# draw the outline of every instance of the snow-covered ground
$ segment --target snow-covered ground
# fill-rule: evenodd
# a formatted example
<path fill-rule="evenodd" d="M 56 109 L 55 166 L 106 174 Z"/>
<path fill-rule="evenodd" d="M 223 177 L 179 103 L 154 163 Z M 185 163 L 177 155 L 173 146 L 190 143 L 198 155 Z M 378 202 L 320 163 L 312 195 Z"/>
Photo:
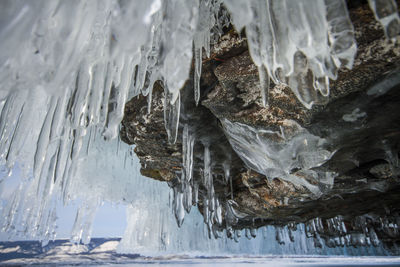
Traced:
<path fill-rule="evenodd" d="M 69 266 L 85 266 L 89 265 L 98 266 L 135 266 L 147 264 L 155 265 L 170 266 L 180 265 L 184 266 L 188 265 L 201 266 L 209 265 L 226 266 L 298 266 L 400 266 L 400 257 L 356 257 L 334 256 L 316 256 L 306 255 L 302 256 L 288 255 L 283 256 L 271 255 L 247 255 L 227 254 L 219 256 L 208 256 L 197 254 L 162 255 L 149 257 L 136 254 L 121 254 L 115 253 L 120 239 L 93 239 L 89 245 L 74 245 L 66 240 L 58 240 L 51 242 L 45 247 L 41 247 L 40 243 L 35 241 L 27 241 L 5 242 L 0 243 L 0 266 L 7 266 L 33 265 L 46 266 L 52 266 L 56 265 Z"/>

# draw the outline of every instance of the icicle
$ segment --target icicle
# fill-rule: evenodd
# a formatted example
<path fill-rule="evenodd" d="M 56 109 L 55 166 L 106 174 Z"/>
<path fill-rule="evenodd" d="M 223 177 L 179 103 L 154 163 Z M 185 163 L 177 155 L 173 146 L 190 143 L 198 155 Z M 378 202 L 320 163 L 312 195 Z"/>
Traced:
<path fill-rule="evenodd" d="M 147 114 L 150 114 L 151 113 L 152 103 L 152 92 L 154 84 L 154 82 L 150 82 L 149 88 L 149 92 L 147 96 L 147 104 L 148 102 L 147 110 Z"/>
<path fill-rule="evenodd" d="M 216 25 L 216 21 L 215 17 L 219 17 L 220 5 L 221 3 L 218 1 L 199 1 L 199 15 L 197 23 L 196 32 L 193 38 L 194 54 L 194 96 L 196 105 L 198 105 L 200 98 L 200 83 L 202 63 L 202 51 L 204 47 L 207 57 L 211 56 L 210 55 L 210 41 L 211 29 Z"/>
<path fill-rule="evenodd" d="M 135 91 L 137 92 L 141 91 L 145 96 L 149 93 L 147 92 L 143 92 L 145 82 L 146 78 L 146 74 L 148 67 L 148 59 L 147 61 L 148 53 L 148 48 L 145 46 L 141 46 L 140 51 L 141 49 L 141 55 L 140 62 L 137 66 L 137 71 L 135 83 Z"/>
<path fill-rule="evenodd" d="M 119 124 L 123 117 L 124 113 L 124 109 L 126 101 L 129 91 L 131 80 L 131 74 L 133 71 L 133 67 L 132 58 L 127 58 L 123 65 L 123 69 L 121 75 L 121 81 L 118 86 L 112 90 L 113 94 L 110 94 L 109 104 L 107 105 L 112 106 L 112 109 L 108 111 L 107 123 L 107 127 L 103 133 L 103 136 L 107 139 L 113 139 L 117 137 Z"/>
<path fill-rule="evenodd" d="M 257 229 L 253 228 L 250 229 L 250 234 L 252 238 L 256 238 Z"/>
<path fill-rule="evenodd" d="M 290 227 L 288 230 L 288 232 L 289 238 L 291 242 L 294 242 L 294 236 L 293 231 Z"/>
<path fill-rule="evenodd" d="M 188 182 L 184 182 L 183 188 L 184 186 L 184 190 L 183 195 L 184 193 L 183 199 L 184 203 L 184 207 L 187 213 L 189 213 L 191 209 L 193 200 L 192 199 L 192 195 L 193 195 L 192 191 L 192 187 Z"/>
<path fill-rule="evenodd" d="M 186 123 L 184 126 L 182 138 L 182 154 L 183 164 L 184 170 L 186 175 L 185 176 L 188 182 L 191 181 L 193 174 L 193 163 L 194 165 L 193 157 L 193 153 L 194 143 L 195 139 L 193 134 L 189 132 L 189 127 Z"/>
<path fill-rule="evenodd" d="M 369 230 L 369 235 L 371 242 L 375 247 L 379 245 L 380 243 L 379 239 L 374 229 L 371 227 Z"/>
<path fill-rule="evenodd" d="M 76 86 L 74 94 L 74 101 L 71 110 L 71 123 L 74 129 L 81 127 L 84 128 L 87 124 L 86 120 L 87 102 L 88 97 L 90 92 L 89 88 L 91 87 L 91 67 L 89 62 L 85 61 L 81 67 L 76 78 Z"/>
<path fill-rule="evenodd" d="M 197 205 L 198 201 L 198 194 L 199 188 L 199 184 L 195 182 L 194 184 L 193 193 L 193 205 Z"/>
<path fill-rule="evenodd" d="M 264 107 L 266 107 L 268 103 L 268 95 L 269 91 L 270 81 L 268 74 L 263 64 L 262 66 L 258 67 L 259 78 L 260 82 L 260 86 L 262 99 L 262 103 Z"/>
<path fill-rule="evenodd" d="M 104 91 L 105 80 L 106 70 L 106 65 L 103 61 L 99 64 L 97 64 L 93 67 L 92 76 L 93 74 L 88 103 L 88 109 L 87 114 L 88 120 L 88 124 L 96 124 L 100 122 L 101 107 L 102 99 Z"/>
<path fill-rule="evenodd" d="M 223 164 L 224 173 L 225 177 L 225 182 L 228 186 L 229 183 L 230 191 L 231 200 L 233 200 L 233 190 L 232 177 L 230 175 L 230 165 L 226 160 Z"/>
<path fill-rule="evenodd" d="M 298 230 L 297 229 L 297 225 L 294 223 L 290 223 L 287 225 L 289 238 L 291 242 L 294 242 L 294 231 Z"/>
<path fill-rule="evenodd" d="M 276 236 L 276 240 L 280 245 L 284 245 L 285 244 L 283 229 L 281 226 L 275 226 Z"/>
<path fill-rule="evenodd" d="M 95 215 L 98 204 L 95 200 L 93 202 L 89 204 L 89 203 L 86 204 L 78 210 L 71 235 L 71 239 L 70 241 L 74 244 L 78 244 L 82 241 L 84 244 L 88 244 L 90 241 L 91 229 L 91 225 Z"/>
<path fill-rule="evenodd" d="M 115 70 L 114 65 L 111 61 L 107 65 L 107 69 L 105 73 L 106 77 L 105 76 L 104 89 L 100 106 L 100 110 L 99 121 L 102 126 L 105 126 L 107 122 L 107 118 L 109 106 L 109 103 L 108 103 L 111 92 L 112 87 L 114 86 L 113 83 L 113 78 Z"/>
<path fill-rule="evenodd" d="M 262 230 L 262 236 L 264 240 L 268 237 L 268 232 L 267 234 L 268 230 L 267 226 L 265 226 L 261 228 Z"/>
<path fill-rule="evenodd" d="M 226 219 L 228 224 L 231 225 L 235 225 L 238 223 L 239 219 L 245 218 L 246 216 L 247 215 L 239 211 L 235 210 L 234 206 L 236 206 L 237 208 L 238 204 L 234 201 L 232 200 L 228 200 L 226 203 L 225 211 L 226 211 L 225 215 L 225 219 Z"/>
<path fill-rule="evenodd" d="M 226 161 L 222 164 L 224 172 L 225 183 L 227 184 L 229 183 L 230 175 L 230 164 Z"/>
<path fill-rule="evenodd" d="M 207 225 L 208 224 L 210 220 L 209 211 L 209 199 L 205 196 L 204 195 L 203 204 L 203 211 L 204 223 Z"/>
<path fill-rule="evenodd" d="M 232 209 L 233 209 L 230 203 L 228 202 L 226 203 L 225 212 L 225 219 L 229 225 L 236 225 L 238 221 L 238 219 L 235 215 Z"/>
<path fill-rule="evenodd" d="M 322 232 L 323 234 L 324 230 L 322 223 L 322 220 L 319 218 L 318 218 L 314 219 L 314 221 L 315 227 L 317 232 L 321 234 Z"/>
<path fill-rule="evenodd" d="M 329 79 L 330 78 L 326 77 L 328 76 L 320 78 L 314 77 L 314 88 L 318 89 L 323 96 L 328 97 L 329 95 L 330 90 L 329 85 Z"/>
<path fill-rule="evenodd" d="M 251 234 L 250 233 L 250 229 L 246 228 L 245 231 L 245 237 L 249 240 L 253 239 L 252 238 Z"/>
<path fill-rule="evenodd" d="M 314 236 L 314 246 L 320 248 L 324 247 L 323 246 L 323 242 L 319 234 L 317 232 Z"/>
<path fill-rule="evenodd" d="M 234 230 L 234 238 L 235 242 L 239 242 L 239 240 L 241 236 L 241 230 Z"/>
<path fill-rule="evenodd" d="M 307 58 L 301 51 L 297 51 L 293 57 L 294 67 L 293 65 L 294 70 L 293 74 L 289 78 L 289 85 L 292 90 L 304 106 L 309 109 L 313 106 L 315 99 L 312 94 L 314 90 L 313 89 L 313 78 L 309 76 L 308 62 Z"/>
<path fill-rule="evenodd" d="M 392 0 L 368 0 L 370 6 L 373 12 L 375 17 L 381 24 L 384 29 L 386 37 L 390 39 L 395 43 L 396 38 L 400 32 L 400 21 L 396 1 Z"/>
<path fill-rule="evenodd" d="M 345 0 L 325 0 L 326 10 L 326 18 L 328 23 L 329 31 L 328 30 L 329 41 L 331 45 L 331 52 L 336 66 L 339 67 L 343 65 L 347 68 L 351 69 L 352 67 L 357 48 L 354 35 L 354 29 L 349 17 Z M 337 71 L 331 64 L 325 65 L 325 75 L 332 79 L 336 79 Z"/>
<path fill-rule="evenodd" d="M 195 101 L 196 105 L 198 105 L 200 97 L 200 79 L 201 75 L 202 57 L 202 47 L 197 47 L 195 42 L 195 48 L 194 54 L 195 58 L 194 59 L 195 63 L 194 78 L 194 93 Z"/>
<path fill-rule="evenodd" d="M 218 229 L 213 226 L 212 229 L 213 234 L 215 239 L 221 238 L 221 236 L 222 236 L 220 231 L 218 231 Z"/>
<path fill-rule="evenodd" d="M 212 184 L 211 187 L 209 191 L 208 190 L 209 206 L 209 210 L 212 212 L 214 212 L 216 207 L 216 199 L 214 190 L 214 186 Z"/>
<path fill-rule="evenodd" d="M 345 224 L 344 221 L 341 221 L 340 223 L 340 227 L 341 233 L 346 234 L 347 233 L 347 229 Z"/>
<path fill-rule="evenodd" d="M 164 91 L 165 95 L 163 100 L 164 108 L 164 116 L 165 128 L 167 132 L 168 136 L 168 139 L 169 143 L 173 144 L 176 142 L 177 138 L 179 125 L 180 111 L 180 95 L 178 92 L 178 97 L 174 103 L 171 103 L 172 99 L 171 100 L 172 95 L 170 95 L 165 89 Z"/>
<path fill-rule="evenodd" d="M 210 151 L 208 146 L 205 146 L 204 149 L 204 168 L 203 179 L 203 183 L 208 191 L 209 193 L 211 190 L 213 183 L 211 168 L 211 164 Z"/>
<path fill-rule="evenodd" d="M 216 223 L 221 226 L 222 224 L 222 208 L 217 198 L 215 206 L 216 204 L 215 215 Z"/>
<path fill-rule="evenodd" d="M 178 192 L 180 191 L 178 189 L 174 189 L 174 212 L 176 220 L 178 227 L 181 227 L 183 223 L 185 215 L 185 211 L 183 201 L 183 197 L 184 197 L 182 192 Z"/>

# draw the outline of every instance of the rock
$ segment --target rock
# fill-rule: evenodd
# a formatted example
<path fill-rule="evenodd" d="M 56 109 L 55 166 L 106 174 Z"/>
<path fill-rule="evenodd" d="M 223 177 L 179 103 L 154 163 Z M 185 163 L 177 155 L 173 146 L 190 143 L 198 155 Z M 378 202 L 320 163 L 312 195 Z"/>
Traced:
<path fill-rule="evenodd" d="M 157 83 L 153 89 L 153 95 L 151 105 L 151 112 L 147 113 L 148 105 L 147 98 L 141 95 L 134 98 L 126 105 L 123 126 L 120 134 L 121 140 L 128 144 L 136 146 L 134 151 L 140 159 L 142 175 L 162 181 L 171 181 L 175 176 L 175 170 L 181 170 L 181 144 L 179 141 L 174 145 L 167 143 L 167 135 L 164 126 L 162 97 L 163 95 L 163 88 Z"/>
<path fill-rule="evenodd" d="M 400 62 L 400 45 L 391 43 L 384 38 L 383 32 L 367 5 L 357 3 L 351 6 L 350 13 L 355 29 L 358 51 L 352 70 L 340 70 L 337 81 L 331 81 L 330 98 L 321 97 L 320 105 L 315 105 L 309 110 L 302 105 L 287 86 L 271 84 L 268 107 L 262 107 L 257 70 L 248 53 L 245 38 L 241 38 L 230 30 L 213 49 L 209 60 L 204 58 L 201 82 L 201 104 L 196 108 L 193 98 L 193 81 L 189 78 L 181 92 L 182 104 L 178 140 L 176 144 L 168 144 L 164 127 L 162 99 L 164 95 L 161 83 L 154 85 L 151 103 L 152 109 L 148 114 L 146 97 L 140 96 L 131 99 L 127 104 L 120 134 L 123 141 L 136 146 L 135 151 L 141 162 L 143 175 L 167 182 L 172 186 L 181 188 L 184 182 L 198 190 L 199 200 L 192 203 L 198 206 L 211 230 L 227 228 L 239 229 L 257 227 L 268 224 L 283 225 L 297 223 L 310 223 L 317 218 L 325 223 L 339 215 L 347 229 L 357 233 L 368 227 L 375 230 L 381 239 L 397 242 L 400 233 L 378 228 L 377 223 L 382 217 L 393 221 L 398 219 L 398 203 L 400 199 L 399 163 L 400 133 L 400 78 L 398 62 Z M 274 146 L 283 146 L 299 137 L 304 137 L 305 142 L 315 141 L 317 153 L 307 150 L 293 161 L 301 164 L 285 171 L 283 175 L 270 176 L 272 170 L 262 170 L 250 165 L 254 163 L 248 151 L 235 144 L 234 136 L 228 130 L 226 121 L 237 127 L 243 127 L 245 133 L 252 131 L 258 136 L 267 131 L 274 133 L 267 136 Z M 190 182 L 183 179 L 182 148 L 182 131 L 185 125 L 196 139 L 193 150 L 193 178 Z M 210 148 L 211 166 L 213 182 L 211 187 L 205 183 L 205 146 Z M 209 203 L 217 200 L 222 209 L 223 221 L 218 223 L 209 218 L 218 207 Z M 369 214 L 369 220 L 363 227 L 353 226 L 357 220 L 366 220 L 365 214 Z M 319 234 L 327 240 L 336 234 L 325 229 Z M 264 141 L 255 144 L 253 139 L 245 141 L 260 147 Z M 236 214 L 234 219 L 230 218 L 229 210 Z M 231 175 L 226 175 L 227 165 Z M 308 158 L 306 153 L 315 153 Z"/>

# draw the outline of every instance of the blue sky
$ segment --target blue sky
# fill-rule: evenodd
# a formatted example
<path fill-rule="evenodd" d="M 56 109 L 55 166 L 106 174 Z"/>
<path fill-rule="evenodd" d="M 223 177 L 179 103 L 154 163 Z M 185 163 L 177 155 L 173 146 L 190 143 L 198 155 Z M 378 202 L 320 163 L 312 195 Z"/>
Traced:
<path fill-rule="evenodd" d="M 112 204 L 105 202 L 98 210 L 92 226 L 92 237 L 122 237 L 126 226 L 126 211 L 124 205 L 118 205 Z M 61 205 L 57 207 L 58 209 L 58 215 L 57 226 L 58 226 L 56 239 L 69 239 L 71 231 L 74 221 L 76 214 L 77 205 L 71 205 L 64 207 Z M 8 241 L 9 239 L 7 234 L 0 231 L 0 241 Z"/>
<path fill-rule="evenodd" d="M 109 202 L 105 202 L 102 206 L 98 208 L 92 227 L 92 237 L 122 237 L 126 226 L 126 222 L 125 205 L 121 205 L 111 204 Z M 69 238 L 76 214 L 77 205 L 69 205 L 65 207 L 60 204 L 57 208 L 58 219 L 57 224 L 58 227 L 57 232 L 57 239 Z"/>
<path fill-rule="evenodd" d="M 92 227 L 92 237 L 120 237 L 123 235 L 126 225 L 126 206 L 121 204 L 112 204 L 109 202 L 104 202 L 103 205 L 98 208 Z M 75 218 L 78 205 L 78 202 L 73 202 L 66 206 L 62 206 L 61 200 L 57 207 L 57 214 L 58 218 L 57 223 L 57 234 L 56 238 L 59 239 L 69 238 Z M 13 196 L 14 191 L 18 186 L 21 181 L 21 173 L 18 166 L 14 166 L 12 174 L 8 177 L 8 172 L 4 166 L 0 166 L 0 195 L 2 199 L 0 205 L 6 205 L 5 201 Z M 9 240 L 8 235 L 0 230 L 0 241 L 5 241 Z M 0 211 L 4 207 L 0 206 Z"/>

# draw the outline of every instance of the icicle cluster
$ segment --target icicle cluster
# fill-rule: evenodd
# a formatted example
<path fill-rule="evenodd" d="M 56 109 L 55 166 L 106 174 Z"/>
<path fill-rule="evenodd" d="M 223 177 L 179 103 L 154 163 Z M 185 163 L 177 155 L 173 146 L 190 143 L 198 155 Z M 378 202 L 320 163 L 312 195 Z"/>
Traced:
<path fill-rule="evenodd" d="M 9 212 L 3 229 L 7 230 L 15 224 L 15 216 L 19 216 L 17 210 L 28 209 L 27 217 L 21 220 L 33 228 L 27 232 L 40 237 L 51 230 L 39 229 L 52 225 L 46 220 L 55 214 L 54 201 L 61 194 L 65 204 L 76 195 L 71 186 L 82 168 L 82 160 L 89 155 L 90 140 L 101 138 L 110 139 L 117 137 L 127 99 L 140 93 L 151 97 L 151 90 L 156 79 L 162 81 L 165 91 L 165 121 L 170 140 L 176 140 L 180 107 L 179 91 L 188 76 L 191 65 L 193 42 L 199 15 L 199 3 L 194 1 L 164 1 L 156 0 L 152 1 L 9 1 L 1 3 L 0 42 L 0 115 L 0 164 L 11 170 L 17 165 L 22 171 L 21 188 L 17 191 L 10 207 L 6 208 L 4 213 Z M 78 224 L 85 223 L 78 215 Z M 32 208 L 28 203 L 35 203 Z M 87 141 L 88 148 L 83 147 Z"/>
<path fill-rule="evenodd" d="M 308 221 L 305 225 L 306 236 L 313 239 L 316 247 L 320 247 L 325 246 L 332 247 L 355 246 L 353 247 L 374 246 L 380 246 L 380 241 L 377 234 L 378 231 L 384 236 L 390 236 L 393 238 L 399 235 L 397 223 L 399 217 L 391 215 L 378 218 L 368 215 L 355 217 L 351 222 L 345 220 L 340 216 L 324 220 L 318 218 Z"/>
<path fill-rule="evenodd" d="M 313 135 L 293 121 L 284 121 L 280 132 L 257 129 L 238 123 L 233 123 L 227 120 L 222 120 L 223 129 L 233 149 L 248 167 L 264 175 L 271 180 L 277 177 L 291 183 L 308 189 L 317 198 L 332 187 L 335 173 L 315 170 L 332 157 L 333 153 L 326 149 L 326 140 Z M 240 220 L 251 220 L 249 214 L 241 212 L 239 206 L 233 199 L 232 177 L 230 175 L 230 164 L 229 157 L 213 159 L 210 147 L 218 145 L 212 142 L 197 140 L 194 130 L 186 123 L 183 128 L 182 139 L 183 170 L 178 174 L 179 178 L 171 184 L 173 189 L 173 210 L 178 227 L 182 226 L 186 213 L 190 212 L 192 206 L 199 206 L 202 210 L 203 217 L 210 237 L 221 238 L 224 229 L 227 237 L 239 241 L 240 231 L 236 229 Z M 195 145 L 203 149 L 202 162 L 198 162 L 199 166 L 195 166 L 193 150 Z M 230 189 L 218 194 L 215 191 L 214 184 L 222 184 Z M 254 228 L 246 229 L 246 237 L 250 238 L 255 236 Z M 223 180 L 214 172 L 218 169 L 223 169 L 224 176 Z M 199 169 L 201 177 L 193 177 L 194 168 Z M 285 243 L 280 241 L 281 231 L 277 228 L 278 243 Z M 199 190 L 203 190 L 201 194 L 203 198 L 199 200 Z M 231 199 L 227 196 L 229 191 Z M 292 225 L 293 230 L 296 225 Z M 289 226 L 289 235 L 291 230 Z"/>
<path fill-rule="evenodd" d="M 183 169 L 177 182 L 173 187 L 174 196 L 173 209 L 178 226 L 182 226 L 183 221 L 185 217 L 185 212 L 189 213 L 192 206 L 202 204 L 204 221 L 207 226 L 208 232 L 211 238 L 211 233 L 213 233 L 215 238 L 220 237 L 221 229 L 217 229 L 222 226 L 223 219 L 228 211 L 222 205 L 218 197 L 215 193 L 214 186 L 214 174 L 213 169 L 218 165 L 222 165 L 225 170 L 225 182 L 227 185 L 229 178 L 229 168 L 227 159 L 219 160 L 213 160 L 211 155 L 210 146 L 213 145 L 208 142 L 201 144 L 204 150 L 202 170 L 200 179 L 194 179 L 193 175 L 194 167 L 194 147 L 196 143 L 196 137 L 189 125 L 185 124 L 183 129 L 182 148 L 183 161 L 182 163 Z M 202 196 L 204 198 L 199 200 L 199 190 L 204 190 Z"/>
<path fill-rule="evenodd" d="M 338 70 L 342 65 L 351 69 L 356 51 L 356 46 L 353 27 L 349 18 L 345 0 L 321 0 L 310 2 L 306 0 L 295 1 L 285 0 L 281 1 L 261 0 L 242 1 L 238 0 L 226 0 L 225 4 L 232 15 L 233 23 L 239 31 L 245 27 L 250 53 L 254 63 L 258 68 L 264 106 L 268 100 L 269 78 L 276 84 L 283 83 L 288 84 L 294 93 L 304 106 L 311 108 L 313 104 L 319 103 L 321 98 L 329 95 L 329 79 L 336 80 Z"/>
<path fill-rule="evenodd" d="M 377 247 L 381 246 L 381 242 L 378 237 L 378 233 L 383 237 L 398 238 L 400 235 L 398 228 L 399 218 L 398 214 L 393 214 L 380 217 L 369 215 L 358 216 L 350 221 L 345 219 L 340 215 L 332 218 L 326 219 L 317 218 L 310 220 L 303 224 L 290 223 L 285 226 L 275 226 L 275 238 L 278 244 L 282 245 L 286 245 L 295 241 L 296 237 L 299 233 L 311 240 L 316 248 L 329 248 L 352 247 L 358 248 L 363 247 Z M 245 229 L 245 236 L 249 239 L 256 238 L 256 232 L 255 228 Z M 234 238 L 237 240 L 241 235 L 239 231 L 235 231 Z"/>
<path fill-rule="evenodd" d="M 193 40 L 194 52 L 194 94 L 196 105 L 198 105 L 200 97 L 200 84 L 201 70 L 203 59 L 203 48 L 205 51 L 207 57 L 210 57 L 210 49 L 211 39 L 216 36 L 217 37 L 223 33 L 222 28 L 229 25 L 230 21 L 225 9 L 221 9 L 222 0 L 212 0 L 210 1 L 200 1 L 199 10 L 199 17 L 197 26 L 196 33 Z"/>
<path fill-rule="evenodd" d="M 176 138 L 176 134 L 179 117 L 179 91 L 188 76 L 192 59 L 192 47 L 199 16 L 203 17 L 198 3 L 183 1 L 156 1 L 137 1 L 127 2 L 105 1 L 41 1 L 32 3 L 27 1 L 9 2 L 2 3 L 2 19 L 0 27 L 1 45 L 0 69 L 1 81 L 1 161 L 10 168 L 16 161 L 23 162 L 26 169 L 32 168 L 34 177 L 43 176 L 50 164 L 56 176 L 50 180 L 64 179 L 66 183 L 81 149 L 82 139 L 91 125 L 103 129 L 102 135 L 107 139 L 115 138 L 118 134 L 118 128 L 124 112 L 124 105 L 128 98 L 141 93 L 150 97 L 153 84 L 156 80 L 161 80 L 166 91 L 165 111 L 166 126 L 173 142 Z M 52 157 L 54 162 L 50 163 Z"/>

